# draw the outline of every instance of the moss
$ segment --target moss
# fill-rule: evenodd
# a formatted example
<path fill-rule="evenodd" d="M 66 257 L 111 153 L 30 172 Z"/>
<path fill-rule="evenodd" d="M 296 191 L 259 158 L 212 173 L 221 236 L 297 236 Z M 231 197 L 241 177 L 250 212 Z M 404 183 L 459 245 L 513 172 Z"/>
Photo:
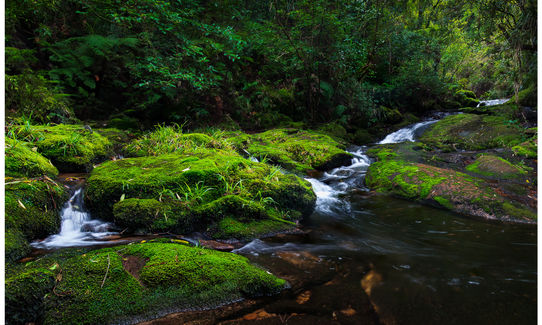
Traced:
<path fill-rule="evenodd" d="M 350 163 L 352 155 L 343 150 L 344 146 L 339 143 L 330 137 L 316 132 L 292 129 L 274 129 L 262 133 L 251 135 L 240 135 L 239 138 L 232 138 L 231 141 L 238 149 L 247 151 L 253 156 L 281 166 L 286 169 L 302 173 L 312 169 L 327 170 Z"/>
<path fill-rule="evenodd" d="M 535 82 L 528 87 L 520 91 L 518 94 L 517 102 L 522 106 L 532 107 L 536 107 L 537 105 L 537 86 Z M 511 99 L 514 100 L 514 98 Z"/>
<path fill-rule="evenodd" d="M 445 198 L 440 196 L 437 196 L 433 198 L 439 205 L 450 210 L 454 209 L 452 204 L 449 200 Z"/>
<path fill-rule="evenodd" d="M 472 107 L 468 107 L 460 108 L 460 112 L 471 114 L 480 114 L 493 115 L 500 116 L 509 120 L 513 120 L 516 119 L 520 111 L 521 111 L 519 107 L 511 101 L 509 101 L 503 104 L 488 106 Z"/>
<path fill-rule="evenodd" d="M 119 116 L 121 117 L 116 117 L 109 120 L 108 126 L 112 128 L 114 128 L 122 130 L 138 130 L 140 127 L 140 123 L 138 119 L 131 117 L 123 116 Z"/>
<path fill-rule="evenodd" d="M 175 244 L 163 243 L 140 243 L 90 251 L 80 249 L 58 252 L 31 263 L 6 279 L 8 283 L 21 274 L 52 267 L 57 280 L 54 294 L 47 294 L 42 305 L 36 302 L 35 306 L 44 307 L 44 324 L 86 324 L 109 323 L 132 323 L 137 320 L 155 318 L 168 313 L 190 308 L 208 308 L 245 297 L 276 294 L 285 287 L 286 282 L 250 264 L 246 258 L 238 255 Z M 140 261 L 140 268 L 125 268 L 124 264 L 134 260 Z M 7 309 L 22 303 L 19 299 L 11 299 Z"/>
<path fill-rule="evenodd" d="M 184 154 L 188 154 L 207 149 L 215 149 L 232 150 L 230 143 L 223 138 L 217 133 L 214 137 L 201 133 L 183 133 L 182 127 L 174 126 L 158 126 L 155 130 L 132 142 L 125 146 L 124 150 L 128 156 L 133 157 L 168 154 L 173 153 Z"/>
<path fill-rule="evenodd" d="M 259 238 L 263 236 L 280 232 L 283 232 L 291 229 L 292 227 L 291 223 L 277 220 L 263 220 L 244 223 L 237 220 L 234 218 L 228 217 L 221 220 L 217 225 L 217 229 L 213 231 L 213 237 L 219 239 L 235 238 L 241 240 L 248 240 L 252 238 Z"/>
<path fill-rule="evenodd" d="M 95 128 L 94 131 L 98 133 L 104 137 L 108 139 L 112 146 L 114 152 L 117 153 L 124 154 L 123 147 L 135 136 L 132 133 L 124 130 L 120 130 L 115 128 Z"/>
<path fill-rule="evenodd" d="M 5 287 L 6 321 L 12 324 L 24 324 L 42 320 L 44 313 L 44 308 L 43 303 L 45 296 L 51 293 L 55 284 L 55 274 L 47 268 L 38 267 L 27 270 L 6 279 Z"/>
<path fill-rule="evenodd" d="M 478 156 L 475 162 L 466 166 L 466 170 L 483 176 L 504 179 L 515 179 L 522 176 L 526 175 L 527 171 L 522 168 L 522 167 L 514 165 L 508 161 L 500 157 L 493 155 L 486 154 L 482 154 Z"/>
<path fill-rule="evenodd" d="M 154 230 L 152 226 L 153 222 L 157 219 L 167 217 L 167 207 L 160 202 L 154 199 L 139 199 L 131 198 L 119 202 L 115 204 L 113 209 L 114 221 L 116 225 L 122 228 L 126 228 L 131 231 L 132 231 L 142 228 L 149 232 Z"/>
<path fill-rule="evenodd" d="M 379 147 L 381 146 L 377 147 L 374 147 L 368 150 L 367 150 L 366 154 L 369 156 L 374 158 L 378 158 L 378 160 L 385 160 L 389 158 L 394 158 L 398 156 L 397 153 L 390 148 L 384 147 Z"/>
<path fill-rule="evenodd" d="M 511 148 L 513 152 L 517 155 L 521 157 L 530 158 L 537 158 L 537 138 L 536 136 L 531 139 L 527 141 L 523 142 L 518 145 L 514 146 Z"/>
<path fill-rule="evenodd" d="M 461 106 L 466 107 L 472 107 L 476 106 L 479 102 L 476 98 L 476 96 L 473 91 L 467 90 L 458 90 L 455 94 L 455 100 L 460 103 Z"/>
<path fill-rule="evenodd" d="M 59 212 L 63 204 L 67 198 L 67 193 L 64 187 L 59 185 L 50 179 L 22 179 L 6 183 L 5 188 L 5 215 L 6 213 L 5 225 L 6 229 L 10 229 L 15 232 L 19 232 L 28 240 L 43 238 L 51 234 L 57 233 L 60 227 L 60 219 Z M 11 258 L 18 258 L 23 256 L 14 256 Z"/>
<path fill-rule="evenodd" d="M 5 241 L 5 257 L 6 261 L 11 262 L 15 261 L 28 254 L 32 250 L 27 240 L 24 236 L 19 230 L 15 229 L 6 229 L 4 243 Z"/>
<path fill-rule="evenodd" d="M 338 139 L 342 139 L 342 140 L 346 139 L 348 134 L 347 133 L 346 129 L 340 123 L 336 122 L 331 122 L 323 125 L 319 127 L 317 131 L 323 134 L 325 134 Z"/>
<path fill-rule="evenodd" d="M 55 166 L 52 165 L 50 161 L 31 148 L 29 143 L 5 137 L 5 175 L 11 177 L 36 177 L 46 175 L 50 177 L 55 177 L 58 175 L 58 171 Z"/>
<path fill-rule="evenodd" d="M 107 138 L 102 136 L 96 132 L 92 132 L 85 129 L 83 125 L 58 125 L 54 126 L 33 126 L 32 131 L 40 134 L 39 138 L 35 139 L 34 144 L 40 153 L 51 160 L 54 165 L 62 172 L 75 172 L 88 171 L 92 169 L 93 164 L 103 161 L 106 157 L 112 154 L 111 148 L 111 144 Z"/>
<path fill-rule="evenodd" d="M 430 129 L 423 134 L 420 141 L 438 148 L 451 150 L 453 149 L 480 150 L 499 147 L 511 147 L 522 142 L 523 136 L 523 131 L 518 126 L 512 125 L 503 117 L 497 116 L 485 116 L 470 114 L 460 114 L 446 117 L 433 125 Z"/>
<path fill-rule="evenodd" d="M 357 145 L 364 145 L 376 142 L 376 139 L 374 135 L 370 134 L 368 130 L 364 129 L 357 129 L 354 134 L 350 135 L 349 141 Z"/>
<path fill-rule="evenodd" d="M 130 158 L 105 163 L 95 168 L 87 182 L 86 198 L 88 207 L 94 215 L 104 219 L 109 219 L 113 216 L 116 223 L 132 230 L 143 228 L 147 232 L 164 231 L 183 233 L 194 231 L 204 231 L 223 218 L 232 217 L 242 222 L 249 222 L 260 219 L 271 219 L 288 211 L 291 219 L 296 220 L 309 215 L 313 210 L 316 198 L 309 183 L 294 175 L 283 174 L 278 168 L 245 159 L 237 155 L 222 151 L 206 149 L 198 151 L 191 155 L 182 155 L 176 154 L 146 157 Z"/>
<path fill-rule="evenodd" d="M 522 221 L 531 222 L 537 215 L 520 202 L 514 202 L 514 206 L 524 212 L 517 213 L 508 208 L 509 198 L 501 195 L 481 179 L 448 169 L 439 168 L 427 165 L 394 159 L 387 159 L 372 164 L 369 168 L 365 180 L 367 185 L 377 191 L 394 195 L 411 200 L 440 206 L 462 214 L 489 219 L 495 219 L 509 221 Z"/>
<path fill-rule="evenodd" d="M 534 212 L 524 207 L 514 205 L 514 204 L 508 202 L 504 202 L 502 205 L 505 214 L 509 215 L 511 217 L 519 219 L 529 218 L 530 219 L 537 219 L 537 214 Z"/>

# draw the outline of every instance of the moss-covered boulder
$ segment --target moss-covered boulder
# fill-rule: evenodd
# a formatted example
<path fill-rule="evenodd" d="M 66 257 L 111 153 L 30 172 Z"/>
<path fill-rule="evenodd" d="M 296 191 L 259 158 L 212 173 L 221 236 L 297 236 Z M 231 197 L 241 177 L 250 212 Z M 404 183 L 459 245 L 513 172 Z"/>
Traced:
<path fill-rule="evenodd" d="M 44 324 L 93 324 L 130 323 L 189 308 L 209 308 L 244 298 L 275 294 L 284 289 L 286 282 L 261 269 L 251 265 L 245 257 L 233 254 L 169 243 L 140 243 L 90 251 L 83 249 L 64 250 L 18 267 L 6 274 L 6 314 L 8 323 L 19 323 L 42 320 Z"/>
<path fill-rule="evenodd" d="M 518 93 L 517 103 L 522 106 L 532 107 L 536 107 L 537 105 L 537 86 L 535 82 L 528 87 L 522 90 Z M 514 98 L 511 99 L 514 100 Z"/>
<path fill-rule="evenodd" d="M 57 168 L 46 158 L 37 152 L 37 148 L 26 142 L 13 139 L 6 137 L 5 140 L 5 175 L 9 177 L 38 177 L 44 175 L 51 177 L 55 177 L 59 174 Z"/>
<path fill-rule="evenodd" d="M 71 125 L 39 126 L 29 127 L 25 132 L 24 139 L 32 143 L 42 155 L 46 157 L 62 172 L 82 172 L 91 170 L 93 165 L 106 159 L 112 152 L 112 146 L 108 139 L 93 131 L 86 128 L 82 125 Z"/>
<path fill-rule="evenodd" d="M 184 233 L 195 231 L 209 231 L 218 233 L 217 223 L 226 218 L 232 218 L 242 223 L 247 223 L 258 220 L 271 220 L 292 227 L 292 222 L 310 214 L 313 210 L 316 198 L 309 183 L 295 175 L 285 174 L 278 168 L 245 159 L 237 154 L 216 150 L 200 150 L 189 155 L 176 154 L 131 158 L 107 162 L 95 168 L 87 181 L 86 198 L 89 209 L 98 217 L 109 220 L 114 220 L 116 224 L 132 231 L 152 232 L 165 231 Z"/>
<path fill-rule="evenodd" d="M 407 199 L 442 207 L 466 215 L 497 220 L 533 223 L 536 219 L 536 211 L 522 203 L 504 196 L 503 192 L 496 190 L 481 178 L 473 177 L 458 171 L 436 167 L 424 164 L 405 161 L 395 155 L 387 155 L 381 154 L 378 162 L 372 164 L 369 168 L 365 179 L 367 186 L 377 191 L 390 194 Z"/>
<path fill-rule="evenodd" d="M 513 164 L 507 160 L 498 156 L 489 154 L 480 154 L 473 163 L 466 166 L 466 170 L 473 173 L 483 176 L 498 179 L 518 179 L 524 177 L 528 172 L 524 167 Z"/>
<path fill-rule="evenodd" d="M 5 245 L 5 257 L 6 261 L 14 261 L 28 254 L 31 250 L 31 248 L 28 241 L 21 231 L 17 229 L 11 228 L 7 228 L 4 233 L 5 237 L 4 241 Z"/>
<path fill-rule="evenodd" d="M 208 149 L 214 149 L 233 150 L 229 142 L 222 136 L 223 132 L 217 131 L 209 135 L 202 133 L 184 133 L 181 126 L 158 126 L 155 130 L 146 134 L 139 138 L 132 141 L 124 147 L 124 151 L 128 157 L 133 157 L 152 156 L 175 153 L 182 154 L 189 154 Z"/>
<path fill-rule="evenodd" d="M 521 157 L 530 158 L 537 158 L 537 138 L 536 136 L 511 148 L 513 152 L 517 155 Z"/>
<path fill-rule="evenodd" d="M 25 255 L 28 251 L 28 246 L 27 242 L 35 239 L 44 238 L 49 235 L 57 233 L 60 227 L 60 219 L 59 212 L 63 204 L 67 199 L 67 192 L 65 188 L 50 179 L 42 178 L 44 179 L 24 179 L 12 180 L 6 183 L 5 188 L 5 221 L 6 235 L 5 239 L 6 249 L 6 258 L 9 260 L 15 260 Z"/>
<path fill-rule="evenodd" d="M 454 100 L 459 103 L 462 107 L 476 107 L 479 102 L 479 101 L 473 91 L 461 89 L 463 90 L 457 90 L 454 96 Z"/>
<path fill-rule="evenodd" d="M 39 267 L 35 267 L 18 272 L 14 275 L 6 278 L 5 289 L 6 323 L 11 324 L 25 324 L 43 320 L 44 314 L 44 300 L 47 295 L 51 295 L 56 282 L 55 273 L 48 268 Z"/>
<path fill-rule="evenodd" d="M 262 133 L 250 135 L 246 134 L 239 134 L 230 139 L 233 144 L 241 151 L 245 151 L 255 157 L 281 166 L 286 169 L 303 173 L 309 170 L 327 170 L 351 163 L 352 155 L 344 150 L 344 146 L 329 136 L 312 131 L 299 130 L 295 129 L 274 129 Z"/>
<path fill-rule="evenodd" d="M 519 126 L 509 122 L 507 119 L 501 116 L 492 116 L 469 114 L 450 115 L 432 125 L 420 138 L 421 142 L 441 149 L 450 150 L 466 149 L 467 150 L 478 150 L 501 147 L 511 147 L 525 141 L 525 137 L 524 130 Z"/>

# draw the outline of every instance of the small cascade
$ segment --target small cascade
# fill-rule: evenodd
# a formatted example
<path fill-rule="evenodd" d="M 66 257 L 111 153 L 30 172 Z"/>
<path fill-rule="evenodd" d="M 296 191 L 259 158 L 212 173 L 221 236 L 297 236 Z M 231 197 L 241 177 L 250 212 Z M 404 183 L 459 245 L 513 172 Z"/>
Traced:
<path fill-rule="evenodd" d="M 433 119 L 422 122 L 417 123 L 401 129 L 386 136 L 382 141 L 378 142 L 378 144 L 387 144 L 405 142 L 409 141 L 413 143 L 416 137 L 417 137 L 430 125 L 438 121 Z"/>
<path fill-rule="evenodd" d="M 351 165 L 339 167 L 325 173 L 320 179 L 306 178 L 312 185 L 314 191 L 317 197 L 316 208 L 317 212 L 328 215 L 336 214 L 349 211 L 350 205 L 348 200 L 341 199 L 340 195 L 345 195 L 350 191 L 354 189 L 369 191 L 364 185 L 364 177 L 367 170 L 371 163 L 371 159 L 365 154 L 366 147 L 362 146 L 349 151 L 354 156 L 351 162 Z"/>
<path fill-rule="evenodd" d="M 101 244 L 104 243 L 100 239 L 117 233 L 110 232 L 111 224 L 109 223 L 94 219 L 91 219 L 90 213 L 85 210 L 83 205 L 84 201 L 83 188 L 78 188 L 64 205 L 61 214 L 61 228 L 59 233 L 51 236 L 42 241 L 34 241 L 31 245 L 36 248 L 43 248 L 48 249 L 61 247 L 82 246 Z"/>
<path fill-rule="evenodd" d="M 491 100 L 484 100 L 480 101 L 476 107 L 487 106 L 491 106 L 498 105 L 506 103 L 510 99 L 493 99 Z"/>

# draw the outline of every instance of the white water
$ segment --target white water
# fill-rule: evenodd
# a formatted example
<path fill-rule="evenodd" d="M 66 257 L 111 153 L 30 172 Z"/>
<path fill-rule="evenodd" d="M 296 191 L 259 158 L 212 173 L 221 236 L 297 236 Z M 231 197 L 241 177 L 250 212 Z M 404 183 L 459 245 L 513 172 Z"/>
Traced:
<path fill-rule="evenodd" d="M 365 154 L 366 147 L 359 147 L 352 151 L 348 151 L 355 157 L 352 160 L 351 165 L 339 167 L 325 173 L 320 179 L 309 178 L 305 179 L 310 182 L 317 197 L 316 206 L 316 211 L 322 214 L 331 215 L 335 215 L 340 212 L 344 212 L 348 213 L 350 209 L 350 205 L 348 200 L 343 200 L 340 195 L 345 195 L 351 190 L 356 189 L 368 191 L 363 182 L 365 174 L 371 163 L 371 159 Z"/>
<path fill-rule="evenodd" d="M 415 139 L 423 129 L 421 129 L 436 122 L 439 120 L 427 120 L 429 121 L 420 122 L 401 129 L 386 136 L 382 141 L 378 142 L 378 144 L 385 144 L 405 142 L 409 141 L 413 143 Z"/>
<path fill-rule="evenodd" d="M 494 99 L 492 100 L 484 100 L 480 101 L 478 105 L 475 107 L 480 107 L 483 103 L 484 105 L 482 106 L 491 106 L 498 105 L 506 103 L 510 99 Z"/>
<path fill-rule="evenodd" d="M 65 204 L 61 212 L 61 228 L 60 233 L 50 236 L 44 240 L 31 243 L 32 247 L 49 249 L 61 247 L 82 246 L 101 244 L 104 242 L 98 240 L 102 238 L 116 233 L 108 231 L 112 224 L 98 220 L 92 220 L 90 214 L 84 209 L 83 202 L 83 190 L 79 187 Z"/>

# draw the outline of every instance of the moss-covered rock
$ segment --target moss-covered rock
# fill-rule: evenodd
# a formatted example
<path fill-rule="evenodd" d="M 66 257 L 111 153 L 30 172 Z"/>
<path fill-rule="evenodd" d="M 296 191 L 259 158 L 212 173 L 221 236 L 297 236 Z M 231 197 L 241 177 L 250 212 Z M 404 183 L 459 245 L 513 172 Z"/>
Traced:
<path fill-rule="evenodd" d="M 530 158 L 537 158 L 537 136 L 535 136 L 531 138 L 531 139 L 521 143 L 511 148 L 513 152 L 517 155 L 521 157 Z"/>
<path fill-rule="evenodd" d="M 468 150 L 478 150 L 501 147 L 511 147 L 524 141 L 525 136 L 521 127 L 510 123 L 506 118 L 499 116 L 491 116 L 468 114 L 460 114 L 448 116 L 431 126 L 421 137 L 420 141 L 435 147 L 447 150 L 467 149 Z"/>
<path fill-rule="evenodd" d="M 5 257 L 6 261 L 14 261 L 26 255 L 31 251 L 31 247 L 22 232 L 16 229 L 11 228 L 5 230 Z"/>
<path fill-rule="evenodd" d="M 89 251 L 82 249 L 65 250 L 37 260 L 7 275 L 7 311 L 16 311 L 24 306 L 43 311 L 43 324 L 96 324 L 132 322 L 155 317 L 187 308 L 213 307 L 242 298 L 276 294 L 285 287 L 286 282 L 250 264 L 246 258 L 238 255 L 175 244 L 159 243 L 141 243 Z M 35 321 L 39 319 L 39 313 L 28 313 L 23 321 Z M 8 312 L 8 322 L 17 324 L 16 312 Z M 31 291 L 29 286 L 37 287 Z"/>
<path fill-rule="evenodd" d="M 537 105 L 537 86 L 535 82 L 528 87 L 522 90 L 518 93 L 518 97 L 517 100 L 518 104 L 522 106 L 532 107 L 536 107 Z"/>
<path fill-rule="evenodd" d="M 473 91 L 467 90 L 459 90 L 455 93 L 454 97 L 455 101 L 459 102 L 462 107 L 476 107 L 479 102 L 479 101 Z"/>
<path fill-rule="evenodd" d="M 235 153 L 206 149 L 187 155 L 174 154 L 146 157 L 129 158 L 105 163 L 95 168 L 87 181 L 86 199 L 88 207 L 95 215 L 105 219 L 113 220 L 120 226 L 147 232 L 167 231 L 181 233 L 218 229 L 211 226 L 228 217 L 246 223 L 256 220 L 273 220 L 282 222 L 291 226 L 289 221 L 299 219 L 310 214 L 314 206 L 316 198 L 309 183 L 294 175 L 282 173 L 278 168 L 244 159 Z"/>
<path fill-rule="evenodd" d="M 37 177 L 45 175 L 51 177 L 55 177 L 58 175 L 58 171 L 55 166 L 53 166 L 49 160 L 38 153 L 32 148 L 30 143 L 13 139 L 6 137 L 5 140 L 5 175 L 9 177 Z"/>
<path fill-rule="evenodd" d="M 371 165 L 368 170 L 365 181 L 370 188 L 380 192 L 387 193 L 411 200 L 438 206 L 463 214 L 488 219 L 494 219 L 506 221 L 529 222 L 536 221 L 536 212 L 523 204 L 502 196 L 500 192 L 494 189 L 482 179 L 449 169 L 439 168 L 425 164 L 408 162 L 394 157 L 381 155 L 381 160 Z"/>
<path fill-rule="evenodd" d="M 56 281 L 54 272 L 47 268 L 39 267 L 34 268 L 30 268 L 6 279 L 5 288 L 6 323 L 11 324 L 25 324 L 43 320 L 44 312 L 44 306 L 43 301 L 47 295 L 51 295 Z"/>
<path fill-rule="evenodd" d="M 12 180 L 5 185 L 5 223 L 6 231 L 10 233 L 6 238 L 6 256 L 9 260 L 15 260 L 22 257 L 28 250 L 27 244 L 20 241 L 21 236 L 28 241 L 45 237 L 52 234 L 57 233 L 60 227 L 60 219 L 59 212 L 63 204 L 67 198 L 67 190 L 50 179 L 19 179 L 17 180 Z"/>
<path fill-rule="evenodd" d="M 466 166 L 466 170 L 482 176 L 500 179 L 516 179 L 525 176 L 528 172 L 520 166 L 516 166 L 505 159 L 494 155 L 488 154 L 480 154 L 477 159 L 473 163 Z"/>
<path fill-rule="evenodd" d="M 33 126 L 28 129 L 24 138 L 33 144 L 42 155 L 50 159 L 53 164 L 62 172 L 75 172 L 88 171 L 92 169 L 93 164 L 97 163 L 106 159 L 112 152 L 111 144 L 108 139 L 95 132 L 88 130 L 82 125 L 58 125 L 54 126 Z"/>
<path fill-rule="evenodd" d="M 241 134 L 231 138 L 232 143 L 240 150 L 245 150 L 253 156 L 281 166 L 286 169 L 302 173 L 312 169 L 323 170 L 327 170 L 344 165 L 350 164 L 352 158 L 351 154 L 343 150 L 345 147 L 329 136 L 311 131 L 292 129 L 274 129 L 262 133 L 251 135 Z"/>
<path fill-rule="evenodd" d="M 181 127 L 177 126 L 158 126 L 155 130 L 146 134 L 140 138 L 134 140 L 125 146 L 124 150 L 128 156 L 132 157 L 153 156 L 172 153 L 185 154 L 189 154 L 207 149 L 214 149 L 233 150 L 229 142 L 223 137 L 221 132 L 216 132 L 211 135 L 200 133 L 184 133 Z"/>

